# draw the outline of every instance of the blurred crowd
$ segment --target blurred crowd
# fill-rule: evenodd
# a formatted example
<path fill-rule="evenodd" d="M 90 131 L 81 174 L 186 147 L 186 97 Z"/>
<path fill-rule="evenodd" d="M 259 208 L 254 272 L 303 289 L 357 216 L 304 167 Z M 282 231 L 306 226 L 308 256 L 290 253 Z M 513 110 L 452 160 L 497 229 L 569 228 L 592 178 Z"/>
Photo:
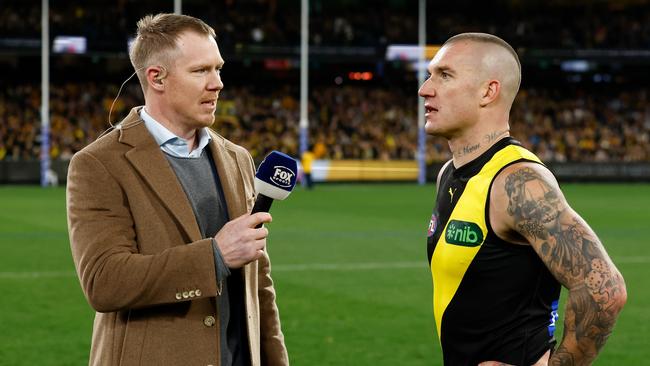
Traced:
<path fill-rule="evenodd" d="M 650 161 L 650 96 L 647 87 L 634 90 L 622 91 L 603 90 L 599 91 L 527 89 L 521 91 L 511 113 L 511 134 L 546 161 L 615 162 Z M 313 87 L 309 105 L 310 125 L 309 136 L 316 158 L 335 159 L 414 159 L 417 151 L 417 97 L 415 89 L 345 86 Z M 268 90 L 245 87 L 228 87 L 221 92 L 213 129 L 231 140 L 248 148 L 257 161 L 275 148 L 297 157 L 299 149 L 299 100 L 297 90 L 287 87 L 274 87 Z M 118 86 L 95 83 L 74 84 L 70 83 L 51 87 L 50 157 L 54 159 L 68 159 L 109 127 L 108 114 L 118 90 Z M 0 160 L 38 159 L 40 152 L 40 88 L 35 85 L 19 85 L 0 89 Z M 116 123 L 127 114 L 130 108 L 143 102 L 138 83 L 131 83 L 113 105 L 111 120 Z M 448 146 L 443 139 L 427 137 L 427 162 L 440 162 L 450 158 Z"/>
<path fill-rule="evenodd" d="M 94 140 L 108 127 L 108 113 L 114 97 L 117 93 L 117 86 L 92 83 L 71 83 L 63 85 L 55 85 L 50 88 L 50 158 L 55 159 L 70 159 L 72 155 Z M 41 137 L 41 118 L 40 114 L 41 90 L 39 85 L 26 84 L 0 89 L 0 160 L 7 159 L 19 160 L 38 159 L 40 155 Z M 139 86 L 135 85 L 129 88 L 117 101 L 112 112 L 124 116 L 128 111 L 126 106 L 140 105 Z M 115 116 L 112 121 L 120 121 Z"/>
<path fill-rule="evenodd" d="M 499 35 L 518 48 L 650 48 L 650 8 L 643 2 L 600 1 L 596 2 L 542 2 L 500 1 L 498 7 L 489 2 L 474 2 L 467 0 L 460 0 L 452 3 L 439 4 L 430 2 L 427 14 L 427 39 L 429 43 L 438 43 L 457 33 L 468 31 L 483 31 Z M 384 1 L 379 8 L 373 1 L 311 0 L 310 5 L 310 44 L 317 46 L 383 46 L 393 43 L 416 43 L 418 39 L 418 2 Z M 229 50 L 243 45 L 296 46 L 300 40 L 300 6 L 298 1 L 267 0 L 183 0 L 183 13 L 201 18 L 215 28 L 221 45 Z M 51 35 L 86 35 L 91 50 L 124 50 L 125 41 L 133 35 L 136 21 L 145 14 L 173 11 L 173 1 L 162 2 L 151 0 L 98 0 L 91 2 L 50 2 Z M 3 0 L 3 6 L 0 10 L 0 34 L 9 38 L 23 37 L 40 38 L 40 8 L 33 3 L 19 0 Z"/>

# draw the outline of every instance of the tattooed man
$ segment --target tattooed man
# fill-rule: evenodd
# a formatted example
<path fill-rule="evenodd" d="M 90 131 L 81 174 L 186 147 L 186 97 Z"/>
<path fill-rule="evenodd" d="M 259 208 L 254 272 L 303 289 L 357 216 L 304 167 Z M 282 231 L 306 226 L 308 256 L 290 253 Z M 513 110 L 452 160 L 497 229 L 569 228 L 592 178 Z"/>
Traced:
<path fill-rule="evenodd" d="M 426 133 L 448 139 L 453 158 L 441 170 L 438 177 L 437 200 L 428 230 L 428 252 L 433 282 L 433 309 L 445 365 L 590 365 L 610 335 L 627 296 L 624 281 L 596 235 L 583 219 L 569 206 L 554 177 L 535 155 L 525 149 L 509 135 L 509 113 L 521 82 L 521 66 L 517 55 L 510 45 L 496 36 L 480 33 L 465 33 L 449 38 L 428 65 L 430 76 L 420 88 L 419 95 L 425 99 Z M 560 343 L 556 344 L 554 333 L 559 314 L 558 301 L 562 284 L 568 291 L 567 305 L 564 311 L 564 333 Z"/>

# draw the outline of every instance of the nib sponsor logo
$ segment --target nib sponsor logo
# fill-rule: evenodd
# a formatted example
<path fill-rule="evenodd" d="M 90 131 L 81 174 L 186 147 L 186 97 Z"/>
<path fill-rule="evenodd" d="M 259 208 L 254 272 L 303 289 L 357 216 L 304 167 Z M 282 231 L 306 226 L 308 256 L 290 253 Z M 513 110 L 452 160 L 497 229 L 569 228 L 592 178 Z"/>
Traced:
<path fill-rule="evenodd" d="M 451 220 L 447 226 L 445 236 L 447 243 L 463 246 L 472 247 L 481 245 L 483 241 L 483 233 L 477 224 L 470 222 L 455 220 Z"/>
<path fill-rule="evenodd" d="M 295 175 L 295 173 L 289 169 L 283 166 L 274 166 L 274 171 L 273 175 L 271 179 L 277 186 L 282 187 L 290 187 L 292 179 Z"/>

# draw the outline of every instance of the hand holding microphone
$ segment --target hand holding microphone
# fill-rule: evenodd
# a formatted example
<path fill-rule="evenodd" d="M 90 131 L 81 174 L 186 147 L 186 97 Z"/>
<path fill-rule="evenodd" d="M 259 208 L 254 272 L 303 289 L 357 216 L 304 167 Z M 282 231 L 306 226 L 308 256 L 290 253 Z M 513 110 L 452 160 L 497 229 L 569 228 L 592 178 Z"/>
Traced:
<path fill-rule="evenodd" d="M 271 222 L 272 218 L 268 212 L 274 199 L 283 200 L 290 194 L 296 183 L 297 162 L 287 155 L 273 150 L 260 165 L 255 177 L 254 183 L 258 196 L 251 214 L 246 214 L 228 222 L 216 235 L 215 239 L 226 265 L 231 268 L 239 268 L 248 263 L 257 259 L 262 256 L 266 245 L 267 229 L 262 227 L 263 223 Z"/>
<path fill-rule="evenodd" d="M 259 227 L 266 222 L 271 222 L 271 215 L 267 213 L 258 213 L 253 215 L 245 214 L 225 224 L 221 230 L 216 234 L 215 238 L 225 264 L 230 268 L 239 268 L 248 263 L 257 259 L 262 256 L 266 245 L 266 238 L 268 235 L 268 229 Z"/>

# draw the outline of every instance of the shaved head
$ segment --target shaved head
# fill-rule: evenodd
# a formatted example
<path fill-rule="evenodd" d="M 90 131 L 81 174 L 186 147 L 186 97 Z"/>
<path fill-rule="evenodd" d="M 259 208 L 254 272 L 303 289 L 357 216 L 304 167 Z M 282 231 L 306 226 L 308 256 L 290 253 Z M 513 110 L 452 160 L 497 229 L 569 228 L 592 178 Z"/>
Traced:
<path fill-rule="evenodd" d="M 456 43 L 471 43 L 476 53 L 477 68 L 481 73 L 478 77 L 483 80 L 495 79 L 499 81 L 501 85 L 501 92 L 504 100 L 508 105 L 512 104 L 521 84 L 521 65 L 517 54 L 513 48 L 504 40 L 496 36 L 484 33 L 463 33 L 452 37 L 445 42 L 442 47 Z"/>

